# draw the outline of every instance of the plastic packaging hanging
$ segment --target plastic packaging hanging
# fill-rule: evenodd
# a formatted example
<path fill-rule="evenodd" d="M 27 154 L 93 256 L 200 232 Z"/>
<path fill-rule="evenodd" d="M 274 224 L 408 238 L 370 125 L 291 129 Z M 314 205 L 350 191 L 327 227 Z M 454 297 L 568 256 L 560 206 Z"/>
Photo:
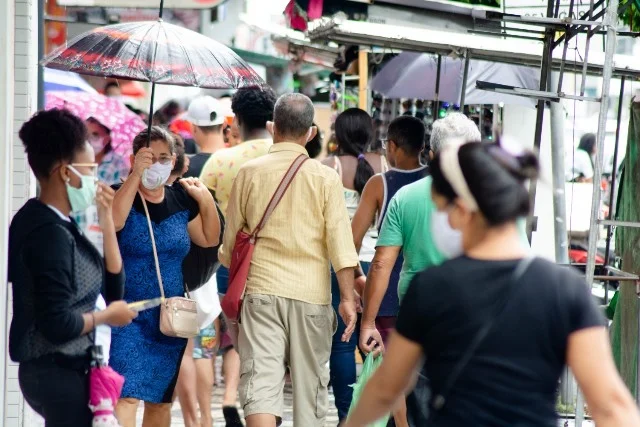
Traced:
<path fill-rule="evenodd" d="M 355 408 L 365 387 L 366 383 L 380 365 L 381 365 L 383 358 L 382 356 L 374 357 L 373 353 L 369 353 L 365 359 L 361 373 L 356 384 L 352 385 L 353 389 L 353 396 L 349 411 L 350 414 Z M 375 422 L 368 425 L 367 427 L 386 427 L 391 414 L 387 414 Z"/>

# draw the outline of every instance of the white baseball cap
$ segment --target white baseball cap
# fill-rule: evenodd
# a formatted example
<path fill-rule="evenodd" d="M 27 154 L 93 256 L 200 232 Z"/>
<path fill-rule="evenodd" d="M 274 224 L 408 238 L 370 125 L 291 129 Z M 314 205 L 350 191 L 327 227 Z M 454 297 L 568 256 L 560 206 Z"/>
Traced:
<path fill-rule="evenodd" d="M 210 96 L 201 96 L 194 99 L 189 105 L 186 117 L 187 120 L 197 126 L 214 126 L 223 124 L 227 113 L 222 103 Z"/>

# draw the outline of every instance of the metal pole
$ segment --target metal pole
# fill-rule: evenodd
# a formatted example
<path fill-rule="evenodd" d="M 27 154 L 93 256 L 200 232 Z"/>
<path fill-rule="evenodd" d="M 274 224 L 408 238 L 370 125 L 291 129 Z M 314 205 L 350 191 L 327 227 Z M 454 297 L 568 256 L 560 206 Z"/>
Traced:
<path fill-rule="evenodd" d="M 470 57 L 470 53 L 467 49 L 465 52 L 465 61 L 463 74 L 462 87 L 460 98 L 460 112 L 464 112 L 465 99 L 467 87 L 467 81 L 469 69 Z"/>
<path fill-rule="evenodd" d="M 569 264 L 568 247 L 568 234 L 566 218 L 565 173 L 564 151 L 564 117 L 562 103 L 551 102 L 550 109 L 551 150 L 552 172 L 553 198 L 554 219 L 555 253 L 556 262 L 560 264 Z M 559 80 L 559 73 L 553 72 L 551 77 L 554 81 L 551 86 L 555 86 Z"/>
<path fill-rule="evenodd" d="M 551 151 L 554 221 L 555 257 L 557 264 L 569 264 L 568 245 L 568 234 L 566 216 L 566 208 L 564 146 L 564 117 L 562 103 L 551 102 L 550 109 Z M 577 385 L 569 369 L 564 368 L 560 385 L 560 398 L 562 403 L 566 405 L 575 402 L 577 391 Z M 555 88 L 560 82 L 560 73 L 552 71 L 550 85 Z"/>
<path fill-rule="evenodd" d="M 610 0 L 603 22 L 603 26 L 607 31 L 606 41 L 605 58 L 603 66 L 603 76 L 596 142 L 597 149 L 594 164 L 594 171 L 591 216 L 588 243 L 588 254 L 586 266 L 586 284 L 591 290 L 595 272 L 595 260 L 600 227 L 598 223 L 601 200 L 601 189 L 600 185 L 602 174 L 604 158 L 604 142 L 606 129 L 610 82 L 612 77 L 613 65 L 613 57 L 616 49 L 617 39 L 616 27 L 617 19 L 618 0 Z M 576 425 L 581 426 L 584 418 L 584 406 L 582 394 L 579 393 L 576 406 Z"/>
<path fill-rule="evenodd" d="M 439 105 L 439 95 L 440 87 L 441 73 L 441 69 L 442 57 L 438 53 L 437 58 L 437 70 L 435 88 L 435 96 L 433 112 L 433 117 L 434 121 L 438 119 Z"/>
<path fill-rule="evenodd" d="M 549 77 L 555 32 L 553 29 L 547 29 L 544 41 L 543 55 L 541 64 L 540 91 L 548 91 L 548 81 Z M 529 185 L 529 193 L 531 209 L 531 213 L 527 218 L 527 235 L 530 244 L 532 240 L 532 233 L 537 229 L 536 219 L 534 215 L 535 209 L 535 198 L 537 187 L 537 180 L 532 180 Z M 539 152 L 541 144 L 544 118 L 545 100 L 539 100 L 537 104 L 537 112 L 536 125 L 534 137 L 534 150 Z M 553 17 L 554 9 L 554 4 L 553 0 L 548 0 L 547 9 L 547 17 Z"/>
<path fill-rule="evenodd" d="M 618 144 L 619 144 L 621 120 L 626 76 L 622 76 L 620 82 L 620 88 L 617 117 L 617 122 L 613 160 L 611 180 L 611 184 L 609 202 L 609 209 L 608 220 L 614 219 L 615 209 L 615 198 L 617 174 L 617 166 L 619 150 Z M 613 229 L 612 225 L 607 225 L 607 234 L 605 250 L 605 257 L 604 266 L 609 265 L 610 261 L 610 245 L 613 234 Z M 609 303 L 609 286 L 605 281 L 605 304 Z"/>
<path fill-rule="evenodd" d="M 45 0 L 38 0 L 38 13 L 37 17 L 38 21 L 38 58 L 37 81 L 37 109 L 41 112 L 45 107 L 44 72 L 44 68 L 39 62 L 44 58 L 45 48 L 45 40 L 46 35 L 45 30 L 45 19 L 46 9 Z"/>

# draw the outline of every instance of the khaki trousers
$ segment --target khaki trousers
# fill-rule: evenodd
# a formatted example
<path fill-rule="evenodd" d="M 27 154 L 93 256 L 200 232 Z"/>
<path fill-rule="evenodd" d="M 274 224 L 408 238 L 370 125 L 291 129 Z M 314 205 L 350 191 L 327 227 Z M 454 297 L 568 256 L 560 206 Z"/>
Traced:
<path fill-rule="evenodd" d="M 257 414 L 274 414 L 280 424 L 284 408 L 285 367 L 290 368 L 293 391 L 293 403 L 294 427 L 324 427 L 328 408 L 329 359 L 331 350 L 332 336 L 337 327 L 336 314 L 330 305 L 316 305 L 272 295 L 253 294 L 245 296 L 240 318 L 238 348 L 241 361 L 241 372 L 239 393 L 245 416 Z"/>

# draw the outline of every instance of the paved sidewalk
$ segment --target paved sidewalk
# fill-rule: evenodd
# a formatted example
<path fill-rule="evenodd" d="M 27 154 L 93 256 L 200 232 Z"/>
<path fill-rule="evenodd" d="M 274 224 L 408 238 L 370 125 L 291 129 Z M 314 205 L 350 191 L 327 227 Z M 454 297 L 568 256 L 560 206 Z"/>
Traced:
<path fill-rule="evenodd" d="M 212 393 L 212 404 L 211 411 L 214 422 L 214 427 L 224 427 L 225 425 L 221 406 L 224 389 L 220 372 L 220 368 L 223 360 L 219 357 L 216 363 L 216 385 Z M 290 385 L 285 386 L 285 412 L 283 419 L 282 427 L 293 427 L 292 406 L 292 391 Z M 172 427 L 184 427 L 184 423 L 181 410 L 179 403 L 175 402 L 172 408 Z M 326 427 L 336 427 L 338 423 L 337 413 L 334 404 L 334 399 L 332 393 L 330 393 L 330 408 L 327 420 Z M 143 412 L 141 406 L 138 411 L 138 426 L 142 425 L 142 416 Z M 243 413 L 240 411 L 241 417 Z"/>

